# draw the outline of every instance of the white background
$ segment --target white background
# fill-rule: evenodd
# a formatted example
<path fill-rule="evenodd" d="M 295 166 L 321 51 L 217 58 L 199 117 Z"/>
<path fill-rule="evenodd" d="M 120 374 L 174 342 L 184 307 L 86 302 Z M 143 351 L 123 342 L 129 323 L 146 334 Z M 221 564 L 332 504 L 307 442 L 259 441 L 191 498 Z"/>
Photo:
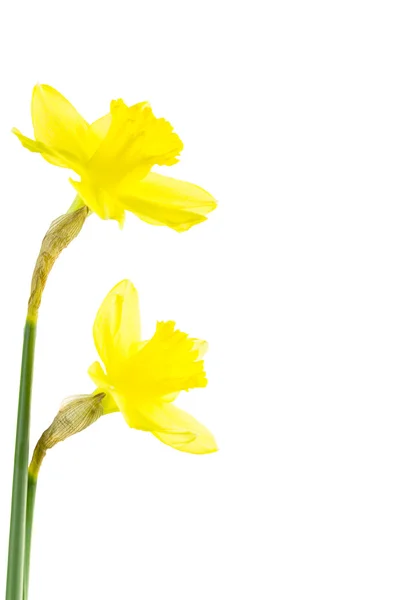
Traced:
<path fill-rule="evenodd" d="M 157 115 L 170 119 L 186 145 L 181 161 L 167 174 L 197 183 L 212 192 L 221 204 L 206 223 L 183 234 L 150 226 L 129 215 L 123 233 L 116 224 L 91 216 L 79 237 L 57 263 L 47 285 L 40 315 L 33 402 L 32 441 L 48 426 L 64 396 L 93 390 L 85 370 L 96 357 L 90 327 L 104 294 L 120 279 L 130 277 L 140 292 L 144 333 L 150 337 L 157 319 L 176 319 L 181 329 L 209 341 L 208 388 L 185 395 L 179 404 L 205 423 L 217 436 L 220 452 L 210 456 L 188 456 L 166 447 L 149 434 L 130 430 L 116 413 L 48 453 L 39 482 L 32 565 L 31 599 L 214 600 L 237 598 L 257 600 L 394 599 L 400 598 L 400 68 L 399 4 L 393 1 L 280 1 L 56 2 L 4 2 L 0 17 L 1 86 L 0 107 L 1 199 L 0 243 L 1 273 L 0 566 L 0 587 L 4 587 L 14 438 L 22 331 L 31 273 L 40 242 L 50 221 L 67 209 L 74 196 L 66 172 L 25 151 L 9 131 L 14 125 L 30 136 L 30 93 L 37 80 L 57 87 L 91 121 L 105 113 L 112 98 L 123 97 L 127 103 L 150 100 Z"/>

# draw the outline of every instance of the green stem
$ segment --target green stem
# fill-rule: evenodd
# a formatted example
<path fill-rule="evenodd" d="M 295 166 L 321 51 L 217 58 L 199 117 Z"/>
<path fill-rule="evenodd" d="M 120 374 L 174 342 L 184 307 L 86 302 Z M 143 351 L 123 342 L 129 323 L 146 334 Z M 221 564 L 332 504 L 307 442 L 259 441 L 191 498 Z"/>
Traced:
<path fill-rule="evenodd" d="M 28 595 L 29 581 L 30 563 L 32 532 L 33 519 L 37 484 L 37 478 L 30 473 L 28 475 L 27 502 L 26 513 L 25 551 L 24 562 L 24 577 L 23 596 L 23 600 L 28 600 Z"/>
<path fill-rule="evenodd" d="M 87 206 L 81 206 L 77 198 L 68 212 L 52 222 L 43 240 L 32 278 L 31 293 L 28 304 L 28 315 L 25 327 L 22 361 L 14 465 L 14 473 L 12 493 L 9 548 L 6 594 L 6 600 L 22 600 L 24 568 L 25 528 L 27 501 L 29 451 L 29 439 L 33 366 L 37 317 L 44 288 L 49 274 L 58 256 L 80 232 L 88 214 Z"/>
<path fill-rule="evenodd" d="M 40 468 L 48 450 L 57 444 L 82 431 L 91 425 L 103 415 L 103 408 L 102 401 L 105 396 L 105 392 L 94 392 L 93 394 L 79 396 L 62 406 L 49 428 L 45 430 L 36 445 L 28 471 L 28 483 L 26 513 L 25 548 L 24 561 L 24 573 L 23 600 L 28 600 L 28 595 L 32 531 L 37 483 Z"/>
<path fill-rule="evenodd" d="M 34 322 L 27 320 L 24 333 L 18 413 L 14 465 L 14 474 L 12 494 L 8 563 L 6 595 L 6 600 L 21 600 L 23 587 L 24 547 L 25 543 L 25 527 L 27 492 L 27 478 L 29 458 L 29 437 L 33 367 L 36 327 Z"/>

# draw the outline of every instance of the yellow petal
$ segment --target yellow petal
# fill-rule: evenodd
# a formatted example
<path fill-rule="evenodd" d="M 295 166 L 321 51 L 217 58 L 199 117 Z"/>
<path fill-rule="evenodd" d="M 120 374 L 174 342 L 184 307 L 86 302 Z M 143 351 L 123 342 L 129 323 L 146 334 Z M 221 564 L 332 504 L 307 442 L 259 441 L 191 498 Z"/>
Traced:
<path fill-rule="evenodd" d="M 100 187 L 95 187 L 90 181 L 86 180 L 78 182 L 70 179 L 71 184 L 77 192 L 89 209 L 96 213 L 101 219 L 112 219 L 117 220 L 122 229 L 125 219 L 125 210 L 116 198 L 106 190 Z"/>
<path fill-rule="evenodd" d="M 140 320 L 138 294 L 132 283 L 127 280 L 123 280 L 110 291 L 104 300 L 97 314 L 93 328 L 93 336 L 98 353 L 106 368 L 108 375 L 118 372 L 123 368 L 126 361 L 137 348 L 137 344 L 140 340 Z"/>
<path fill-rule="evenodd" d="M 119 408 L 114 399 L 115 391 L 110 386 L 107 375 L 104 372 L 103 368 L 100 363 L 96 361 L 89 366 L 88 373 L 93 382 L 98 388 L 93 392 L 93 396 L 98 393 L 103 393 L 105 395 L 101 402 L 103 407 L 103 414 L 107 415 L 114 412 L 119 412 Z"/>
<path fill-rule="evenodd" d="M 178 392 L 175 392 L 168 394 L 165 395 L 160 398 L 160 401 L 165 402 L 172 402 L 176 400 L 180 393 L 180 391 L 176 391 Z"/>
<path fill-rule="evenodd" d="M 89 138 L 90 148 L 90 156 L 92 157 L 98 149 L 101 143 L 107 134 L 110 127 L 112 118 L 110 112 L 102 117 L 93 122 L 89 127 L 90 134 Z"/>
<path fill-rule="evenodd" d="M 98 388 L 95 392 L 95 393 L 99 392 L 103 392 L 106 391 L 105 397 L 102 399 L 103 413 L 104 415 L 109 414 L 116 412 L 119 412 L 119 408 L 114 399 L 114 395 L 107 391 L 103 388 Z"/>
<path fill-rule="evenodd" d="M 208 350 L 208 344 L 206 341 L 198 339 L 194 339 L 193 342 L 193 349 L 198 353 L 197 358 L 199 359 L 203 358 L 205 354 Z"/>
<path fill-rule="evenodd" d="M 157 225 L 166 225 L 178 231 L 185 231 L 194 225 L 206 220 L 206 215 L 216 208 L 217 204 L 215 200 L 208 192 L 193 184 L 150 172 L 143 180 L 137 181 L 127 178 L 121 184 L 117 191 L 121 205 L 128 210 L 134 213 L 144 221 Z"/>
<path fill-rule="evenodd" d="M 93 122 L 90 126 L 91 131 L 98 141 L 102 141 L 107 134 L 111 125 L 112 119 L 111 113 L 107 113 L 107 114 Z"/>
<path fill-rule="evenodd" d="M 38 84 L 34 87 L 31 106 L 33 126 L 36 140 L 55 150 L 59 154 L 72 156 L 76 164 L 85 163 L 89 158 L 89 145 L 90 132 L 88 124 L 67 99 L 51 86 Z"/>
<path fill-rule="evenodd" d="M 89 367 L 88 372 L 89 375 L 97 387 L 97 388 L 93 395 L 100 392 L 105 393 L 105 395 L 102 401 L 103 410 L 103 414 L 107 414 L 119 411 L 119 408 L 115 402 L 113 394 L 110 392 L 110 388 L 107 376 L 99 362 L 96 361 Z"/>
<path fill-rule="evenodd" d="M 218 449 L 215 439 L 208 429 L 189 414 L 171 404 L 168 403 L 164 404 L 146 404 L 141 407 L 140 419 L 144 429 L 150 431 L 162 442 L 178 450 L 191 453 L 202 454 L 214 452 Z"/>
<path fill-rule="evenodd" d="M 206 454 L 218 451 L 218 447 L 212 433 L 204 428 L 206 431 L 191 439 L 178 433 L 153 432 L 153 435 L 166 444 L 178 450 L 194 454 Z"/>
<path fill-rule="evenodd" d="M 88 373 L 95 385 L 100 388 L 108 388 L 109 386 L 108 379 L 102 367 L 98 361 L 92 363 L 88 370 Z"/>
<path fill-rule="evenodd" d="M 121 411 L 128 425 L 133 428 L 151 432 L 162 442 L 173 447 L 178 450 L 196 454 L 203 454 L 216 451 L 217 447 L 214 437 L 208 429 L 189 414 L 167 402 L 159 401 L 155 402 L 147 401 L 138 403 L 136 397 L 119 392 L 109 385 L 109 381 L 100 364 L 95 361 L 88 370 L 93 381 L 98 387 L 98 391 L 105 392 L 107 396 L 102 400 L 104 414 Z M 174 400 L 171 396 L 170 401 Z"/>
<path fill-rule="evenodd" d="M 23 147 L 34 153 L 40 153 L 45 160 L 54 165 L 59 167 L 71 169 L 79 172 L 81 168 L 80 164 L 76 162 L 75 157 L 66 152 L 51 148 L 42 143 L 25 136 L 17 129 L 13 127 L 12 132 L 17 136 Z"/>
<path fill-rule="evenodd" d="M 215 439 L 211 432 L 202 424 L 189 414 L 173 405 L 165 403 L 162 407 L 162 418 L 160 413 L 156 415 L 153 413 L 154 421 L 159 423 L 160 428 L 152 431 L 153 434 L 164 443 L 173 447 L 178 450 L 198 454 L 202 454 L 214 452 L 218 449 Z"/>

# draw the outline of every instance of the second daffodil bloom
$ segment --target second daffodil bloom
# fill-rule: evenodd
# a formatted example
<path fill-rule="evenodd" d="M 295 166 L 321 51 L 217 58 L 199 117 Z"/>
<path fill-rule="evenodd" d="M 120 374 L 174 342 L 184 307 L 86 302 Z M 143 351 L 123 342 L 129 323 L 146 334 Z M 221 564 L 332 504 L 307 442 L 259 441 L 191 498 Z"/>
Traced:
<path fill-rule="evenodd" d="M 109 113 L 91 124 L 84 119 L 66 98 L 50 86 L 37 84 L 33 90 L 31 110 L 35 140 L 21 134 L 17 129 L 12 129 L 26 149 L 40 154 L 51 164 L 73 170 L 80 177 L 80 181 L 70 180 L 77 193 L 77 206 L 81 202 L 103 219 L 116 219 L 122 227 L 126 210 L 131 211 L 143 220 L 156 225 L 166 225 L 178 231 L 184 231 L 206 219 L 206 215 L 216 207 L 215 199 L 200 187 L 152 172 L 153 165 L 170 166 L 176 163 L 184 145 L 167 120 L 155 117 L 149 104 L 145 101 L 129 107 L 121 100 L 112 101 Z"/>
<path fill-rule="evenodd" d="M 173 402 L 181 391 L 207 386 L 202 357 L 207 348 L 206 342 L 191 338 L 186 334 L 176 329 L 174 321 L 158 322 L 155 333 L 149 341 L 141 341 L 138 293 L 130 281 L 124 280 L 111 290 L 101 305 L 94 323 L 93 332 L 96 347 L 105 369 L 96 361 L 89 369 L 89 374 L 98 388 L 95 393 L 105 393 L 103 404 L 104 414 L 120 411 L 130 427 L 150 432 L 163 442 L 181 451 L 198 454 L 210 453 L 217 450 L 215 439 L 208 429 L 187 413 L 175 406 Z"/>

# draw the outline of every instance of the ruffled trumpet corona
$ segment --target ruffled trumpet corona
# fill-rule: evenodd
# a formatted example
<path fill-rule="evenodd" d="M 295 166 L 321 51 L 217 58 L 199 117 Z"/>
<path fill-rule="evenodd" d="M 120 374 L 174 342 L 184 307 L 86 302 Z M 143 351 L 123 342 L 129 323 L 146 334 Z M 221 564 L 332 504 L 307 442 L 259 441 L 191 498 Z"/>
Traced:
<path fill-rule="evenodd" d="M 80 177 L 79 181 L 69 179 L 77 194 L 74 207 L 86 206 L 103 219 L 116 219 L 122 227 L 126 210 L 134 213 L 143 220 L 155 225 L 165 225 L 177 231 L 184 231 L 206 219 L 206 215 L 216 207 L 216 202 L 210 194 L 198 186 L 153 172 L 152 166 L 170 166 L 176 164 L 183 147 L 182 142 L 167 120 L 155 117 L 149 104 L 145 101 L 128 107 L 121 99 L 111 101 L 110 112 L 91 124 L 84 119 L 66 98 L 51 86 L 38 84 L 34 87 L 31 105 L 32 120 L 35 139 L 28 138 L 14 127 L 13 131 L 24 147 L 33 152 L 40 153 L 50 164 L 70 169 Z"/>

